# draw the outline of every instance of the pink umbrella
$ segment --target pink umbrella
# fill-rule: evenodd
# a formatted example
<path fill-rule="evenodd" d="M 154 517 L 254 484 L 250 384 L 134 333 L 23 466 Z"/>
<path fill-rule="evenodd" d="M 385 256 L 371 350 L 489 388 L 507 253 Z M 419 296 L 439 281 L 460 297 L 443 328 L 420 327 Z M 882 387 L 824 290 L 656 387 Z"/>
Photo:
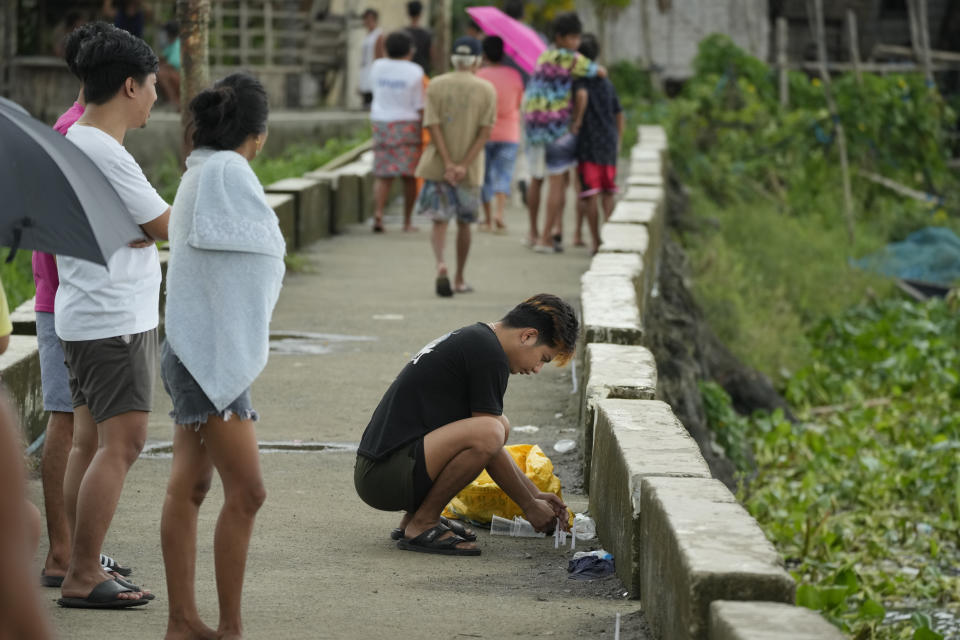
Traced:
<path fill-rule="evenodd" d="M 529 73 L 533 73 L 538 58 L 547 48 L 536 32 L 529 27 L 508 16 L 497 8 L 488 6 L 481 7 L 469 7 L 465 10 L 477 24 L 486 34 L 498 36 L 504 41 L 505 52 L 513 58 L 519 66 Z"/>

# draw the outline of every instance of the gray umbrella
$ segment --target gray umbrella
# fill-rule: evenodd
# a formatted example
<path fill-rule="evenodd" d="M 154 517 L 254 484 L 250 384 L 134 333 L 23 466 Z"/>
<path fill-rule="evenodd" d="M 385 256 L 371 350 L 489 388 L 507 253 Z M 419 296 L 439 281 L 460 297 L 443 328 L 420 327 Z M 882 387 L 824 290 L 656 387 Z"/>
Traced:
<path fill-rule="evenodd" d="M 0 246 L 11 247 L 11 255 L 20 248 L 71 256 L 106 265 L 108 259 L 116 250 L 146 235 L 134 221 L 112 186 L 96 165 L 77 147 L 47 125 L 31 117 L 15 103 L 0 98 Z"/>

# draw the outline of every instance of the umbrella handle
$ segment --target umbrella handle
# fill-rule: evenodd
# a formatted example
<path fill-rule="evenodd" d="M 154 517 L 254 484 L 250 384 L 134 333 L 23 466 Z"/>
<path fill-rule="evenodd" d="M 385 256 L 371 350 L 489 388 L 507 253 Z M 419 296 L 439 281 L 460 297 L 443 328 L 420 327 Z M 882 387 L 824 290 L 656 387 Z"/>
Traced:
<path fill-rule="evenodd" d="M 7 263 L 11 263 L 14 259 L 18 250 L 21 241 L 23 229 L 24 228 L 32 226 L 32 220 L 28 217 L 24 217 L 17 226 L 12 229 L 13 237 L 9 253 L 5 261 Z"/>

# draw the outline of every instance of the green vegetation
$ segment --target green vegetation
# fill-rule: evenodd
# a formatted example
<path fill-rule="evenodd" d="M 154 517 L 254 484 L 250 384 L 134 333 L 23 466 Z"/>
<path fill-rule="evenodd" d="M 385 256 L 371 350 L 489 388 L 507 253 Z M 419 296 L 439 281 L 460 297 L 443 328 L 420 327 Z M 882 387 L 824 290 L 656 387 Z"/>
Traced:
<path fill-rule="evenodd" d="M 789 107 L 779 105 L 775 71 L 735 47 L 727 37 L 714 35 L 702 41 L 693 77 L 670 102 L 656 93 L 641 71 L 615 65 L 610 69 L 631 125 L 658 121 L 668 130 L 672 168 L 691 196 L 681 239 L 689 253 L 695 295 L 712 327 L 741 359 L 772 377 L 800 420 L 794 424 L 779 413 L 738 416 L 722 388 L 707 380 L 700 389 L 715 438 L 741 473 L 741 499 L 780 550 L 799 584 L 797 603 L 817 610 L 857 638 L 936 639 L 928 612 L 937 608 L 960 615 L 960 470 L 960 368 L 957 343 L 960 327 L 956 302 L 903 302 L 887 280 L 853 268 L 850 262 L 927 225 L 958 228 L 960 181 L 948 168 L 950 132 L 957 124 L 953 108 L 918 75 L 839 76 L 832 83 L 840 120 L 845 129 L 852 176 L 854 239 L 847 238 L 836 132 L 818 79 L 791 72 Z M 863 172 L 875 173 L 935 197 L 925 202 L 912 200 L 864 178 Z"/>
<path fill-rule="evenodd" d="M 35 286 L 32 273 L 31 258 L 32 252 L 28 250 L 19 250 L 16 254 L 13 261 L 8 264 L 9 248 L 1 248 L 0 253 L 0 279 L 7 299 L 7 303 L 11 312 L 22 303 L 35 295 Z"/>

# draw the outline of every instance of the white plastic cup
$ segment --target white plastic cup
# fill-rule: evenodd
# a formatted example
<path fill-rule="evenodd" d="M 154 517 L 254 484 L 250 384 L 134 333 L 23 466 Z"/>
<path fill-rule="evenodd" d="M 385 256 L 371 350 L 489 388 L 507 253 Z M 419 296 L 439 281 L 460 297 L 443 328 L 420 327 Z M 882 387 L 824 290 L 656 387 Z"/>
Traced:
<path fill-rule="evenodd" d="M 490 530 L 492 535 L 499 535 L 508 536 L 513 535 L 512 531 L 515 523 L 511 520 L 496 515 L 492 515 Z"/>
<path fill-rule="evenodd" d="M 520 516 L 516 516 L 514 520 L 514 535 L 518 537 L 545 537 L 545 533 L 536 531 L 530 523 Z"/>

